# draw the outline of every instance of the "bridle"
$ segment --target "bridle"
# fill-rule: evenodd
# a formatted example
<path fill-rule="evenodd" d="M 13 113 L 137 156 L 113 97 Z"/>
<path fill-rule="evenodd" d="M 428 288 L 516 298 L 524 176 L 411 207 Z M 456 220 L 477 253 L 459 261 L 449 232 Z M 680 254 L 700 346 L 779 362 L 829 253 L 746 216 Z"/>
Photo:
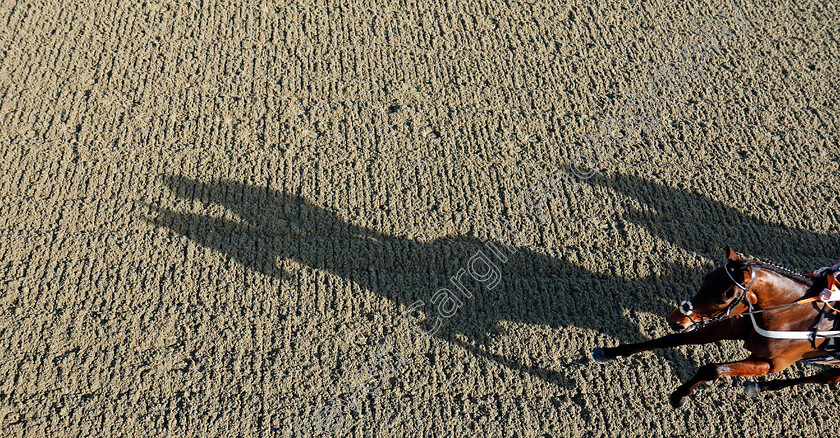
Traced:
<path fill-rule="evenodd" d="M 751 279 L 749 285 L 745 286 L 740 282 L 736 280 L 732 274 L 736 270 L 734 266 L 726 265 L 725 271 L 734 284 L 735 287 L 739 288 L 742 292 L 739 296 L 735 298 L 723 309 L 712 314 L 708 314 L 694 311 L 693 303 L 689 300 L 684 300 L 679 307 L 680 312 L 693 323 L 685 329 L 688 330 L 696 326 L 698 328 L 710 323 L 730 318 L 730 314 L 735 307 L 746 299 L 750 310 L 752 310 L 752 303 L 746 298 L 755 280 L 753 265 L 752 263 L 746 263 L 750 270 L 750 275 Z M 701 318 L 697 321 L 691 316 L 696 315 Z"/>

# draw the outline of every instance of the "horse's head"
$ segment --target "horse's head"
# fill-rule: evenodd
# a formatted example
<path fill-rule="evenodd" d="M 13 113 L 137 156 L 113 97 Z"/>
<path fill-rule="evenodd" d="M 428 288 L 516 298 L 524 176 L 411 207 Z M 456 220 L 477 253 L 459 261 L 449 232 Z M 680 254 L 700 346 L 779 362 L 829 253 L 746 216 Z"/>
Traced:
<path fill-rule="evenodd" d="M 748 309 L 747 296 L 747 290 L 752 279 L 749 261 L 744 260 L 727 245 L 726 250 L 727 264 L 710 272 L 705 277 L 698 293 L 689 300 L 685 301 L 667 317 L 667 321 L 672 329 L 678 331 L 692 330 L 701 325 L 722 318 L 738 315 Z"/>

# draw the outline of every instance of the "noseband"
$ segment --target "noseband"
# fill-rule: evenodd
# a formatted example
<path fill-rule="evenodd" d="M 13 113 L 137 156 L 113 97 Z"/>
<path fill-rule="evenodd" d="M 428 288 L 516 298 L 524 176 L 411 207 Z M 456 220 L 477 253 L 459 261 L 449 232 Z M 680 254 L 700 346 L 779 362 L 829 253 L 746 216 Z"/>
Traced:
<path fill-rule="evenodd" d="M 735 306 L 736 306 L 746 299 L 747 295 L 753 284 L 755 277 L 752 263 L 746 263 L 750 270 L 750 274 L 751 280 L 749 285 L 745 286 L 736 280 L 732 274 L 734 271 L 734 266 L 726 266 L 725 271 L 736 287 L 743 291 L 738 297 L 733 299 L 724 309 L 714 314 L 707 314 L 694 311 L 693 305 L 690 300 L 686 300 L 681 303 L 679 307 L 680 312 L 687 317 L 692 323 L 691 327 L 701 327 L 709 323 L 728 318 Z M 691 315 L 698 315 L 701 319 L 695 320 Z"/>

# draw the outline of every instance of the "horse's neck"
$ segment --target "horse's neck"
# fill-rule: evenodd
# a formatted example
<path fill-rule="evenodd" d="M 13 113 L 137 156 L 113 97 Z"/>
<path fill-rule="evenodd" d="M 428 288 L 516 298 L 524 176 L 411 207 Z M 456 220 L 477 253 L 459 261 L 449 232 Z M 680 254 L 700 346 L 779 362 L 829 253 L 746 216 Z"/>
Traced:
<path fill-rule="evenodd" d="M 791 279 L 770 271 L 762 271 L 761 276 L 756 278 L 756 284 L 753 290 L 758 300 L 757 305 L 763 308 L 785 304 L 792 302 L 803 297 L 808 290 L 808 287 Z"/>

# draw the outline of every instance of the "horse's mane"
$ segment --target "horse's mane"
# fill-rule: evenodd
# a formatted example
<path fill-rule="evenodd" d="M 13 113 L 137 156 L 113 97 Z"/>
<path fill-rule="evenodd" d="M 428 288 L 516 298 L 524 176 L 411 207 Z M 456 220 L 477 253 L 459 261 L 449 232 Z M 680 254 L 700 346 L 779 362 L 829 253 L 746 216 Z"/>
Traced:
<path fill-rule="evenodd" d="M 753 265 L 769 270 L 790 279 L 805 285 L 810 286 L 814 285 L 814 280 L 799 272 L 781 265 L 770 262 L 762 261 L 756 259 L 752 259 L 748 261 Z"/>

